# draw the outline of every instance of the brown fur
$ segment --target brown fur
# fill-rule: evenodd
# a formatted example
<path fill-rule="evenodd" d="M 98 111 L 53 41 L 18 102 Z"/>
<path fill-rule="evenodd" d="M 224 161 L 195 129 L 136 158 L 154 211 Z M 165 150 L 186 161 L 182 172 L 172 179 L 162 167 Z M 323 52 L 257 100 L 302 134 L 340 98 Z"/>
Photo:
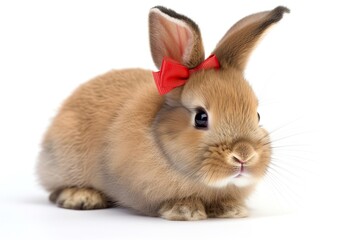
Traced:
<path fill-rule="evenodd" d="M 244 43 L 253 28 L 246 26 L 231 30 L 231 37 L 225 36 L 214 52 L 219 54 L 222 69 L 201 71 L 192 74 L 185 85 L 177 88 L 164 96 L 159 96 L 150 71 L 135 69 L 112 71 L 96 78 L 79 87 L 63 105 L 44 138 L 43 146 L 38 165 L 38 172 L 41 183 L 48 191 L 53 192 L 51 196 L 52 201 L 66 208 L 77 208 L 81 206 L 106 207 L 105 201 L 112 199 L 118 205 L 131 208 L 143 214 L 162 217 L 173 220 L 196 220 L 211 217 L 243 217 L 248 215 L 243 201 L 251 192 L 256 183 L 264 174 L 269 163 L 271 154 L 268 133 L 258 125 L 257 106 L 257 99 L 248 83 L 244 79 L 239 68 L 231 66 L 245 62 L 252 43 L 244 47 L 239 47 L 238 43 Z M 209 115 L 209 128 L 205 131 L 194 128 L 193 119 L 198 107 L 205 109 Z M 196 52 L 201 54 L 191 54 L 190 62 L 199 64 L 202 60 L 202 44 L 183 44 L 189 48 L 182 52 Z M 240 161 L 244 163 L 244 167 L 251 177 L 251 181 L 243 186 L 238 186 L 235 177 L 241 168 Z M 160 25 L 169 20 L 152 11 L 149 18 L 159 18 L 163 20 L 150 23 L 151 35 L 156 35 Z M 170 20 L 171 24 L 181 21 L 188 23 L 189 18 L 159 9 L 177 21 Z M 241 58 L 224 54 L 232 45 Z M 191 39 L 202 42 L 198 31 L 193 30 Z M 185 64 L 189 63 L 181 56 L 177 60 Z M 161 54 L 153 47 L 153 56 Z M 176 41 L 176 36 L 172 36 L 167 41 Z M 268 17 L 258 20 L 268 22 Z M 185 41 L 190 37 L 180 36 Z M 257 41 L 258 36 L 249 41 Z M 153 60 L 158 64 L 158 56 Z M 160 37 L 157 41 L 166 41 Z M 257 26 L 262 24 L 255 21 Z"/>
<path fill-rule="evenodd" d="M 284 13 L 289 13 L 290 11 L 287 7 L 280 6 L 270 11 L 262 12 L 254 14 L 244 18 L 239 21 L 230 29 L 219 43 L 218 46 L 214 52 L 218 57 L 222 59 L 221 64 L 223 66 L 229 66 L 234 67 L 242 71 L 244 70 L 248 59 L 248 57 L 261 37 L 268 28 L 275 23 L 281 20 Z M 243 34 L 238 34 L 240 32 Z"/>

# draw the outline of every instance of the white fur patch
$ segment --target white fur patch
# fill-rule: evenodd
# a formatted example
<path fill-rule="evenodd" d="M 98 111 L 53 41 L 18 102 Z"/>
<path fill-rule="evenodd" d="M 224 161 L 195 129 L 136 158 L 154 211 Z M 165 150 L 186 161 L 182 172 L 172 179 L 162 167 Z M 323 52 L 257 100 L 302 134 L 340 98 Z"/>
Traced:
<path fill-rule="evenodd" d="M 243 172 L 241 176 L 237 177 L 238 174 L 229 177 L 218 181 L 210 184 L 213 187 L 222 188 L 232 184 L 238 187 L 244 187 L 248 186 L 252 184 L 257 180 L 249 174 L 245 172 Z"/>

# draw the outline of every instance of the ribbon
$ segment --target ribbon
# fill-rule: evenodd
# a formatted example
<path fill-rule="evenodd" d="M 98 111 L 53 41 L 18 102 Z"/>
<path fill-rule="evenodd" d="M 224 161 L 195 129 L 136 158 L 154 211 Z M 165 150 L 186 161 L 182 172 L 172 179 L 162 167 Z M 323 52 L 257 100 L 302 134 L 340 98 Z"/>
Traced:
<path fill-rule="evenodd" d="M 153 76 L 160 95 L 164 95 L 173 89 L 180 86 L 184 85 L 192 73 L 200 70 L 204 70 L 213 68 L 217 69 L 221 67 L 215 54 L 211 55 L 205 60 L 195 68 L 190 69 L 178 62 L 168 57 L 164 57 L 161 66 L 160 71 L 156 72 L 153 72 Z"/>

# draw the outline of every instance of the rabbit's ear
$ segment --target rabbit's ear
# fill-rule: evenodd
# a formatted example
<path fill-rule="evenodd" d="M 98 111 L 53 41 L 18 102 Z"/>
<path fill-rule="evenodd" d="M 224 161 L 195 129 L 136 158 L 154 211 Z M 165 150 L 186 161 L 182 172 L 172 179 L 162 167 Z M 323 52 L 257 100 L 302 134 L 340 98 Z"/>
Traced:
<path fill-rule="evenodd" d="M 288 8 L 280 6 L 270 11 L 262 12 L 251 15 L 244 18 L 240 20 L 232 26 L 218 44 L 216 48 L 213 53 L 217 56 L 221 64 L 221 68 L 232 67 L 239 69 L 241 71 L 243 71 L 246 65 L 248 58 L 250 54 L 261 37 L 269 27 L 280 20 L 285 12 L 289 13 L 290 12 Z"/>
<path fill-rule="evenodd" d="M 149 15 L 150 46 L 152 55 L 155 64 L 159 69 L 162 63 L 163 57 L 169 57 L 189 68 L 197 67 L 204 59 L 204 51 L 200 31 L 197 25 L 192 20 L 169 9 L 159 6 L 158 6 L 151 9 Z"/>

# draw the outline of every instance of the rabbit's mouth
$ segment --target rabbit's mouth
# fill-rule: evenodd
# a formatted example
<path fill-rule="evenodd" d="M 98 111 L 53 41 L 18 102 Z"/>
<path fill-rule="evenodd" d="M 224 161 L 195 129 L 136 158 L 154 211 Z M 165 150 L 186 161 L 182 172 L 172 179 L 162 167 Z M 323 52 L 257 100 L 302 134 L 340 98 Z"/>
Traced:
<path fill-rule="evenodd" d="M 245 169 L 243 168 L 245 168 L 243 163 L 242 165 L 241 163 L 241 167 L 237 173 L 237 176 L 236 174 L 235 178 L 239 178 L 239 177 L 243 176 L 243 174 Z"/>
<path fill-rule="evenodd" d="M 237 171 L 235 177 L 236 178 L 245 177 L 249 177 L 250 175 L 247 169 L 246 170 L 244 164 L 241 164 L 241 166 Z"/>
<path fill-rule="evenodd" d="M 235 178 L 238 178 L 244 175 L 244 174 L 247 175 L 248 175 L 248 171 L 247 170 L 245 174 L 245 164 L 243 163 L 242 162 L 240 167 L 236 169 L 236 173 Z"/>
<path fill-rule="evenodd" d="M 208 184 L 213 187 L 221 188 L 225 187 L 229 185 L 234 185 L 238 187 L 245 187 L 250 185 L 254 183 L 255 179 L 254 177 L 245 165 L 241 166 L 239 166 L 236 170 L 229 175 L 223 178 Z"/>
<path fill-rule="evenodd" d="M 254 177 L 248 172 L 244 166 L 243 168 L 241 168 L 240 172 L 236 173 L 238 174 L 234 176 L 230 182 L 239 187 L 244 187 L 250 185 L 254 182 Z"/>

